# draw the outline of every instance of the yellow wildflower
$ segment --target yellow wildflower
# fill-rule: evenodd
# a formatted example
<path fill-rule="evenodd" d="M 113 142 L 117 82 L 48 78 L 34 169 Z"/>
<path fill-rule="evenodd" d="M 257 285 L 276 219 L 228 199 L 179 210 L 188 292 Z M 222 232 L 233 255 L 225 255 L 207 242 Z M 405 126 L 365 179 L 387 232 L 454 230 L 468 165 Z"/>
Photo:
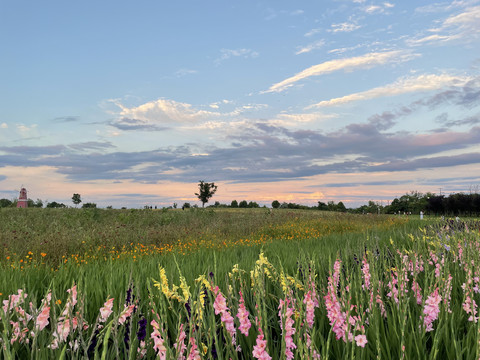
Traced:
<path fill-rule="evenodd" d="M 190 297 L 190 292 L 189 287 L 186 282 L 186 280 L 182 275 L 180 278 L 180 289 L 182 290 L 183 296 L 185 302 L 189 302 L 188 301 Z"/>

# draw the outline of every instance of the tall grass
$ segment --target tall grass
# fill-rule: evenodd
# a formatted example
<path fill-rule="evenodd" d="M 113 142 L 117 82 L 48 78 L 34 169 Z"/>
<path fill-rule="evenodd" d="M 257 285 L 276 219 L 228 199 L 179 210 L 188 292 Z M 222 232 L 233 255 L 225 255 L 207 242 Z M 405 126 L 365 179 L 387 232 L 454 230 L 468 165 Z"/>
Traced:
<path fill-rule="evenodd" d="M 478 234 L 463 228 L 453 231 L 438 227 L 424 230 L 427 223 L 400 218 L 293 211 L 170 211 L 91 211 L 72 209 L 66 212 L 4 212 L 1 221 L 7 231 L 2 233 L 4 244 L 0 282 L 0 299 L 6 300 L 19 289 L 24 289 L 33 306 L 21 305 L 31 315 L 37 314 L 48 291 L 52 292 L 49 324 L 43 331 L 30 332 L 29 343 L 11 340 L 19 314 L 13 310 L 2 315 L 2 338 L 5 345 L 3 355 L 22 358 L 95 357 L 116 358 L 121 357 L 138 358 L 144 350 L 146 359 L 154 356 L 155 319 L 169 356 L 177 358 L 180 347 L 173 347 L 179 336 L 185 331 L 187 351 L 192 351 L 192 338 L 205 358 L 251 358 L 261 332 L 267 342 L 266 351 L 274 358 L 288 358 L 287 324 L 293 319 L 295 349 L 291 349 L 296 358 L 314 357 L 319 354 L 324 358 L 441 358 L 451 358 L 453 352 L 441 343 L 449 336 L 459 350 L 471 345 L 459 358 L 472 358 L 477 354 L 475 325 L 465 315 L 462 307 L 466 294 L 461 287 L 467 280 L 466 264 L 472 260 L 477 264 L 478 251 L 469 244 L 478 244 Z M 355 317 L 358 328 L 344 328 L 355 336 L 366 335 L 366 348 L 357 346 L 356 341 L 336 339 L 325 300 L 337 260 L 341 268 L 335 289 L 340 311 Z M 452 315 L 444 307 L 433 324 L 434 332 L 425 332 L 421 317 L 427 299 L 442 282 L 435 274 L 436 264 L 430 265 L 433 253 L 440 260 L 444 254 L 440 272 L 444 279 L 453 276 L 451 293 Z M 398 284 L 404 281 L 405 255 L 409 264 L 423 258 L 425 269 L 413 275 L 407 273 L 409 292 L 401 296 L 398 303 L 387 295 L 392 274 L 396 271 Z M 52 345 L 57 337 L 54 330 L 66 321 L 61 317 L 85 321 L 89 328 L 79 327 L 50 352 L 39 350 Z M 240 306 L 241 290 L 252 327 L 247 337 L 239 332 L 236 315 Z M 229 317 L 223 312 L 216 314 L 213 306 L 220 295 L 224 296 L 229 314 L 235 318 L 235 346 L 224 320 Z M 168 251 L 141 252 L 141 246 L 160 245 L 154 242 L 164 233 L 172 245 Z M 314 325 L 307 327 L 305 299 L 309 293 L 319 303 L 314 308 Z M 114 298 L 113 313 L 107 322 L 99 323 L 99 310 L 109 298 Z M 123 325 L 120 320 L 126 303 L 135 305 L 135 311 Z M 418 283 L 422 293 L 422 304 L 418 305 L 411 289 L 413 278 Z M 71 303 L 71 288 L 75 283 L 79 302 L 65 313 L 65 305 Z M 365 288 L 364 261 L 370 265 L 371 287 Z M 140 252 L 126 252 L 122 257 L 111 247 L 128 246 Z M 12 238 L 14 231 L 36 233 L 20 244 L 22 237 Z M 386 319 L 374 299 L 379 293 L 387 314 Z M 138 333 L 147 322 L 145 344 L 143 348 Z M 85 261 L 75 261 L 72 255 L 82 257 L 82 250 L 91 257 Z M 461 264 L 456 250 L 459 244 L 465 248 Z M 49 243 L 56 237 L 61 246 L 50 248 Z M 70 231 L 77 247 L 70 247 L 68 238 Z M 34 319 L 24 327 L 32 330 Z M 97 257 L 93 257 L 95 249 L 100 249 Z"/>

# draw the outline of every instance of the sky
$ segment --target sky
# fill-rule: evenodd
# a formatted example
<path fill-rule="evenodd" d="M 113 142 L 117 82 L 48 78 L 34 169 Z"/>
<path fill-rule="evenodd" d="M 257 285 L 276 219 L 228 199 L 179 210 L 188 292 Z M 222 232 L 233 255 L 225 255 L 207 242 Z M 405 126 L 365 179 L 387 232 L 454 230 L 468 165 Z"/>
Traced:
<path fill-rule="evenodd" d="M 432 1 L 410 0 L 208 1 L 123 1 L 28 1 L 0 0 L 0 198 L 16 199 L 22 185 L 27 189 L 29 199 L 62 202 L 72 207 L 72 194 L 80 193 L 83 201 L 116 208 L 200 204 L 195 195 L 199 181 L 215 182 L 219 189 L 210 202 L 252 201 L 269 206 L 273 200 L 310 205 L 333 200 L 354 208 L 373 200 L 384 205 L 410 191 L 444 194 L 477 191 L 480 185 L 480 0 Z"/>

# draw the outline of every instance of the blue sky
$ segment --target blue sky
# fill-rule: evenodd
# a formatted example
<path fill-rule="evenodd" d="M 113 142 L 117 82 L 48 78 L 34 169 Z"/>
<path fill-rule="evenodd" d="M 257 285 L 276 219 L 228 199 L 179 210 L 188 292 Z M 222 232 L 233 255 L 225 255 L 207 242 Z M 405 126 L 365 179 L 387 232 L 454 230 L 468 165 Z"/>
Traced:
<path fill-rule="evenodd" d="M 219 189 L 212 201 L 250 200 L 269 205 L 273 200 L 311 204 L 321 201 L 342 201 L 350 208 L 372 200 L 385 203 L 409 191 L 444 193 L 473 191 L 480 185 L 480 0 L 448 1 L 386 1 L 352 0 L 324 1 L 175 1 L 116 1 L 67 2 L 2 1 L 0 10 L 0 198 L 15 199 L 22 184 L 29 190 L 29 198 L 70 204 L 72 193 L 80 193 L 84 202 L 96 202 L 99 206 L 130 207 L 198 203 L 194 195 L 199 179 L 219 184 Z"/>

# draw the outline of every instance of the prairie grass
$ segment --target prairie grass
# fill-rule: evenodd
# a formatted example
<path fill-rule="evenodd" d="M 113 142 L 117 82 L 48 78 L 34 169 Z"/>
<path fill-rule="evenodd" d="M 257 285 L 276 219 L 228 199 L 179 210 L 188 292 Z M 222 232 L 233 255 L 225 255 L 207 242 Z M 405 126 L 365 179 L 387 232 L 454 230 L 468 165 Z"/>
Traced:
<path fill-rule="evenodd" d="M 262 333 L 266 342 L 265 351 L 274 358 L 289 358 L 289 350 L 295 358 L 376 358 L 454 358 L 455 352 L 442 344 L 450 337 L 461 358 L 476 358 L 479 354 L 476 345 L 479 338 L 474 314 L 470 322 L 464 305 L 467 297 L 478 303 L 478 295 L 474 289 L 478 276 L 479 234 L 475 224 L 440 223 L 436 220 L 422 222 L 404 217 L 370 216 L 325 213 L 313 211 L 265 210 L 126 211 L 65 209 L 33 209 L 22 212 L 13 209 L 1 214 L 3 252 L 1 257 L 0 300 L 9 302 L 20 288 L 29 295 L 22 308 L 32 315 L 38 314 L 50 292 L 50 322 L 43 331 L 35 330 L 34 319 L 22 324 L 17 310 L 0 312 L 4 357 L 33 358 L 59 358 L 117 357 L 140 358 L 143 350 L 146 358 L 154 358 L 160 335 L 166 348 L 166 358 L 178 358 L 181 348 L 173 346 L 186 334 L 184 356 L 195 351 L 194 342 L 204 358 L 251 358 Z M 424 322 L 426 303 L 437 287 L 443 296 L 450 294 L 450 309 L 443 305 L 432 323 L 433 331 L 425 331 Z M 354 324 L 342 328 L 345 340 L 335 332 L 326 296 L 338 300 L 338 311 Z M 242 292 L 251 327 L 248 337 L 239 332 L 237 313 L 242 303 L 238 291 Z M 59 337 L 58 327 L 65 324 L 66 319 L 88 325 L 68 331 L 66 339 Z M 113 298 L 112 316 L 100 324 L 99 312 L 109 298 Z M 236 344 L 232 345 L 228 324 L 228 313 L 234 318 Z M 216 313 L 219 296 L 224 296 L 227 309 Z M 127 305 L 135 305 L 135 311 L 121 323 Z M 364 260 L 370 267 L 370 285 L 366 286 Z M 14 336 L 16 328 L 21 333 L 23 327 L 30 330 L 24 339 Z M 296 329 L 291 339 L 297 348 L 292 348 L 286 326 Z M 78 303 L 71 306 L 73 285 L 78 293 Z M 307 326 L 306 313 L 314 314 L 313 326 Z M 411 268 L 421 260 L 425 269 L 416 271 Z M 336 276 L 335 291 L 331 292 L 335 269 L 340 269 Z M 396 300 L 391 287 L 402 288 Z M 146 338 L 142 340 L 139 334 L 145 323 Z M 367 341 L 362 348 L 354 338 Z M 377 299 L 378 294 L 384 307 L 385 317 Z M 420 292 L 411 289 L 414 279 Z M 450 289 L 446 287 L 451 276 Z"/>

